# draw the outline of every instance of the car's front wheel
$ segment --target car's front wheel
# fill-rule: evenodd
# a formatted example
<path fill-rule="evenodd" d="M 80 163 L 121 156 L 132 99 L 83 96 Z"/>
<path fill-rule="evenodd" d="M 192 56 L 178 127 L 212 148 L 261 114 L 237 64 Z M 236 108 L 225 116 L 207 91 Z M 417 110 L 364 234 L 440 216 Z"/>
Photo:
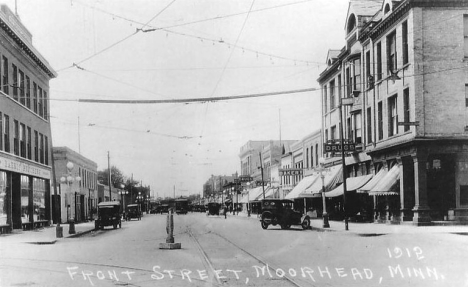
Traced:
<path fill-rule="evenodd" d="M 304 230 L 307 229 L 311 228 L 310 227 L 310 219 L 308 218 L 306 218 L 302 221 L 301 225 Z"/>
<path fill-rule="evenodd" d="M 263 229 L 267 229 L 268 228 L 268 224 L 262 220 L 261 223 L 261 225 Z"/>

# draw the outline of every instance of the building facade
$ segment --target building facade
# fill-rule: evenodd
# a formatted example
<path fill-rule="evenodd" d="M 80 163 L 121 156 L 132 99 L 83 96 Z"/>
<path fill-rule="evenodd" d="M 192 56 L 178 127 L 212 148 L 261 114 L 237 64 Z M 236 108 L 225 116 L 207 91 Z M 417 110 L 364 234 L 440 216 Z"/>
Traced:
<path fill-rule="evenodd" d="M 346 173 L 349 178 L 372 174 L 376 179 L 379 173 L 384 175 L 382 179 L 373 181 L 369 189 L 363 188 L 363 192 L 374 198 L 373 219 L 380 222 L 409 223 L 420 225 L 429 224 L 439 221 L 466 221 L 468 217 L 468 119 L 468 103 L 466 61 L 468 54 L 468 1 L 436 1 L 422 0 L 380 1 L 350 1 L 345 24 L 345 46 L 340 50 L 330 50 L 327 59 L 328 67 L 323 71 L 318 80 L 322 88 L 322 104 L 324 143 L 341 138 L 339 131 L 343 131 L 343 140 L 356 144 L 356 150 L 346 157 Z M 333 160 L 333 154 L 328 154 L 328 160 Z"/>
<path fill-rule="evenodd" d="M 51 205 L 51 181 L 52 176 L 51 145 L 51 131 L 49 117 L 49 81 L 57 75 L 48 63 L 34 47 L 32 43 L 32 35 L 23 25 L 17 16 L 5 5 L 0 5 L 0 158 L 0 232 L 8 232 L 14 229 L 31 229 L 35 227 L 49 224 L 52 218 Z"/>
<path fill-rule="evenodd" d="M 73 219 L 76 222 L 82 222 L 92 219 L 97 207 L 98 199 L 97 167 L 96 163 L 67 147 L 53 147 L 53 153 L 56 181 L 60 191 L 61 204 L 60 205 L 62 222 L 68 222 Z"/>

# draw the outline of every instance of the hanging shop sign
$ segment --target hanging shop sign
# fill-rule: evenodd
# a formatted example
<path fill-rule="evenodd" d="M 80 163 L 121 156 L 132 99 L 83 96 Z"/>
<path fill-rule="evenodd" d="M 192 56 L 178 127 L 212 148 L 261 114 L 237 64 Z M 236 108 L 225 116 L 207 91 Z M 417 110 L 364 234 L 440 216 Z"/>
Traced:
<path fill-rule="evenodd" d="M 279 169 L 279 175 L 282 176 L 301 175 L 303 174 L 303 170 L 301 169 Z"/>

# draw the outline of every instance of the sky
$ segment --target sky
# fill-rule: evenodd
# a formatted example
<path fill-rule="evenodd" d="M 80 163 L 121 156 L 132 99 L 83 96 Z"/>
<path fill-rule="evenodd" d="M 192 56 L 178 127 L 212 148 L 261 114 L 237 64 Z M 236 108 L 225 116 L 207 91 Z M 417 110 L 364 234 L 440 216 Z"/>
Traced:
<path fill-rule="evenodd" d="M 314 91 L 259 97 L 211 101 L 207 100 L 185 103 L 142 104 L 88 103 L 79 100 L 89 99 L 108 100 L 168 100 L 228 97 L 318 88 L 317 78 L 324 67 L 328 49 L 341 49 L 344 45 L 344 26 L 348 5 L 348 0 L 136 0 L 2 0 L 15 12 L 15 7 L 22 22 L 33 35 L 33 44 L 59 75 L 50 81 L 50 112 L 53 146 L 66 146 L 97 163 L 99 170 L 104 170 L 109 165 L 118 167 L 126 177 L 131 177 L 150 187 L 153 196 L 186 196 L 202 192 L 203 184 L 213 175 L 231 175 L 240 171 L 239 149 L 250 140 L 298 140 L 321 128 L 320 91 Z"/>

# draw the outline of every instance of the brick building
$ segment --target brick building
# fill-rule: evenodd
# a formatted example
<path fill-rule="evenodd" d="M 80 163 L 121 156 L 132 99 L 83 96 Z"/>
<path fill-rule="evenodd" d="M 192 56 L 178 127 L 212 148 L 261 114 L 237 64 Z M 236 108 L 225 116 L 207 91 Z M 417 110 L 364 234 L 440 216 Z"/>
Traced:
<path fill-rule="evenodd" d="M 379 222 L 410 223 L 421 225 L 441 221 L 466 221 L 468 217 L 468 78 L 466 60 L 468 56 L 468 1 L 431 0 L 371 1 L 359 0 L 350 2 L 345 24 L 345 46 L 340 50 L 330 50 L 327 59 L 328 67 L 321 74 L 318 80 L 322 88 L 322 106 L 324 141 L 340 139 L 339 131 L 342 126 L 345 139 L 356 144 L 358 150 L 346 158 L 346 173 L 348 178 L 358 178 L 367 175 L 374 175 L 372 179 L 364 185 L 349 191 L 350 198 L 359 198 L 359 192 L 374 198 L 372 219 Z M 358 205 L 363 203 L 358 200 L 352 205 Z M 347 98 L 340 107 L 341 98 Z M 329 161 L 334 159 L 328 154 Z"/>
<path fill-rule="evenodd" d="M 51 145 L 51 131 L 49 117 L 49 80 L 56 77 L 56 73 L 32 44 L 32 36 L 19 19 L 6 5 L 0 5 L 0 149 L 0 232 L 8 232 L 14 229 L 30 229 L 35 227 L 49 224 L 52 218 L 50 181 L 52 177 Z"/>

